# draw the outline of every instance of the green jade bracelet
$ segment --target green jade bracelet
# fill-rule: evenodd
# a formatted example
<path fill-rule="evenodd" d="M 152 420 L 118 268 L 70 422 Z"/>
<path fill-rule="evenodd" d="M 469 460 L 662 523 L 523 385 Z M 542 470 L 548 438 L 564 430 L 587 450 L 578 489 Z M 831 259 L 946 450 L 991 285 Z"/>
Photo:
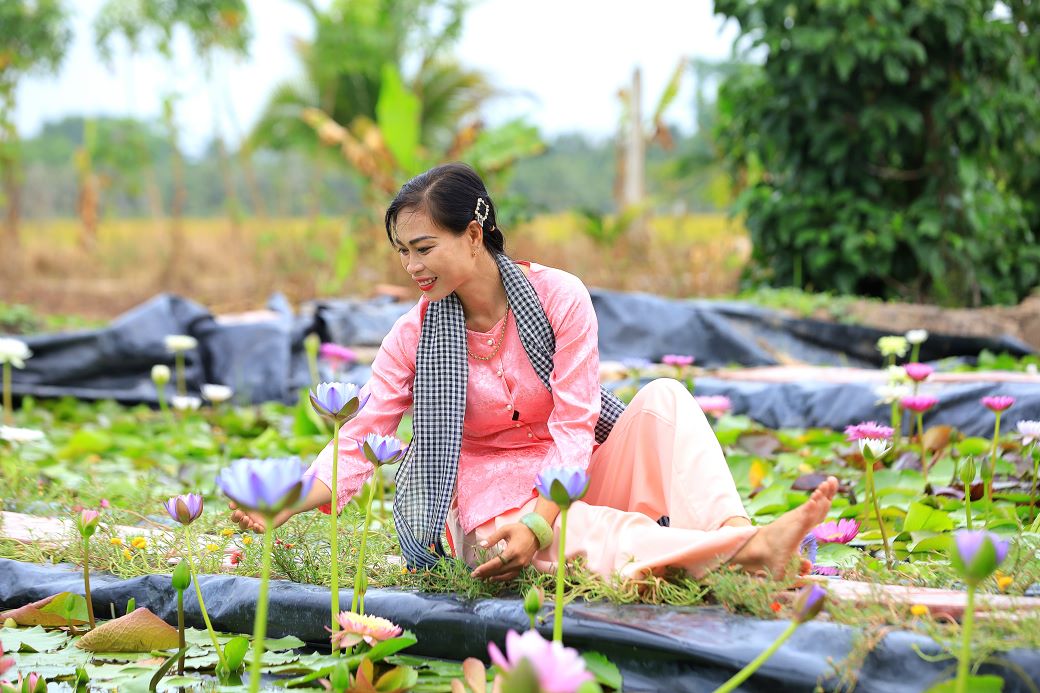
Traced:
<path fill-rule="evenodd" d="M 552 528 L 543 516 L 535 512 L 531 512 L 524 515 L 519 521 L 529 528 L 534 534 L 538 542 L 539 548 L 541 551 L 551 545 L 554 537 Z"/>

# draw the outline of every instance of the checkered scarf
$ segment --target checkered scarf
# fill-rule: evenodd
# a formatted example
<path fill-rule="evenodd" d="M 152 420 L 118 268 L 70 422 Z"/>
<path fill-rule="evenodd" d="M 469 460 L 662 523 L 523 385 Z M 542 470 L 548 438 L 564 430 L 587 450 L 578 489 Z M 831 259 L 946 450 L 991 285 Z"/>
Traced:
<path fill-rule="evenodd" d="M 445 553 L 441 539 L 455 484 L 463 430 L 468 372 L 466 326 L 461 302 L 454 293 L 429 305 L 423 319 L 416 357 L 416 373 L 413 390 L 413 439 L 397 474 L 393 513 L 400 543 L 408 565 L 414 568 L 429 568 Z M 534 369 L 549 391 L 556 343 L 552 328 L 536 293 L 521 269 L 504 254 L 496 256 L 510 308 L 514 314 L 521 341 Z M 601 413 L 595 429 L 596 442 L 603 443 L 624 408 L 624 404 L 610 392 L 601 387 Z"/>

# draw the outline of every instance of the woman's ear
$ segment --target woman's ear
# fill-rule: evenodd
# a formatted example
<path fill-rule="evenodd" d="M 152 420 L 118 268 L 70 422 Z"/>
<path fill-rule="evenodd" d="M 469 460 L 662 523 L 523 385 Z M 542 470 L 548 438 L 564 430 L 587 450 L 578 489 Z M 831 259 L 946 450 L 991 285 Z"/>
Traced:
<path fill-rule="evenodd" d="M 476 220 L 472 220 L 468 225 L 466 229 L 467 238 L 473 248 L 478 249 L 483 246 L 483 230 L 480 224 Z"/>

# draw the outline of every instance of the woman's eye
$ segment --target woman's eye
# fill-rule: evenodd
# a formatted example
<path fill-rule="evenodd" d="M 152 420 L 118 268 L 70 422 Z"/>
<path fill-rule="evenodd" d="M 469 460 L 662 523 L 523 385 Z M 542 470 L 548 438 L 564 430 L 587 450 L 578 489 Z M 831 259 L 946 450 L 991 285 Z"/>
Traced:
<path fill-rule="evenodd" d="M 404 255 L 408 252 L 406 248 L 398 248 L 397 251 L 400 255 Z"/>
<path fill-rule="evenodd" d="M 427 247 L 425 248 L 418 248 L 417 251 L 421 254 L 425 254 L 432 249 L 431 247 Z"/>

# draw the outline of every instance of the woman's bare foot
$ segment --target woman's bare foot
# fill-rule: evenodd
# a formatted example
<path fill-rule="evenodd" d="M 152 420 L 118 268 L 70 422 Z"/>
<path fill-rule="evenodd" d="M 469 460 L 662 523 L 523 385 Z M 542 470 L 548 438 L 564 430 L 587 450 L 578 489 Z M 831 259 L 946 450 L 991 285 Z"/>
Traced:
<path fill-rule="evenodd" d="M 730 559 L 729 564 L 736 565 L 753 574 L 764 571 L 776 579 L 783 578 L 805 535 L 814 527 L 824 521 L 838 488 L 838 480 L 829 476 L 811 495 L 808 501 L 799 507 L 789 511 L 770 524 L 761 527 L 749 541 Z"/>

